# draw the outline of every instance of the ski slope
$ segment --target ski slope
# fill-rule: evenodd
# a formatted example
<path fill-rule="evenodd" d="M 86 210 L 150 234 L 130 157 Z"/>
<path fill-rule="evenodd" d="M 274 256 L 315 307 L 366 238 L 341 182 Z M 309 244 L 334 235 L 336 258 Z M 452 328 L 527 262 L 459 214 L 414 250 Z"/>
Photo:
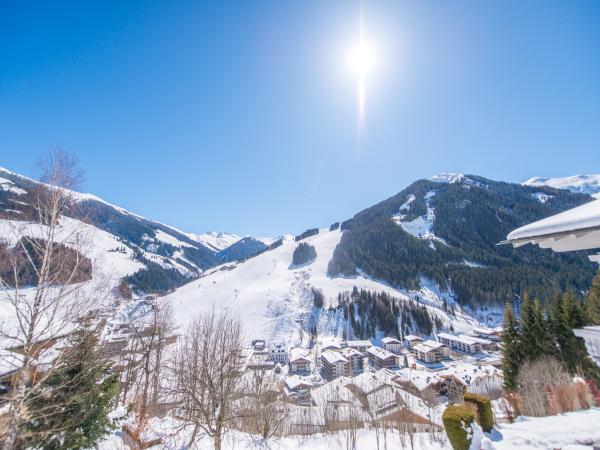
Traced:
<path fill-rule="evenodd" d="M 260 337 L 270 340 L 280 340 L 300 345 L 310 317 L 318 317 L 317 323 L 319 335 L 340 334 L 339 323 L 341 319 L 327 308 L 337 304 L 338 293 L 351 290 L 355 287 L 379 292 L 384 291 L 396 297 L 407 300 L 417 295 L 424 300 L 432 313 L 437 315 L 448 324 L 452 323 L 455 330 L 470 330 L 472 320 L 465 316 L 451 318 L 440 309 L 442 298 L 426 286 L 419 292 L 400 291 L 363 275 L 352 278 L 331 277 L 327 275 L 327 266 L 342 235 L 342 231 L 322 229 L 318 235 L 307 238 L 302 241 L 315 246 L 317 258 L 311 263 L 297 267 L 292 265 L 293 252 L 298 244 L 288 237 L 281 247 L 265 252 L 242 263 L 225 264 L 209 270 L 200 278 L 181 287 L 164 299 L 173 302 L 177 322 L 183 326 L 197 314 L 211 310 L 229 310 L 241 318 L 248 338 Z M 313 287 L 321 290 L 325 297 L 325 304 L 322 310 L 313 309 Z"/>

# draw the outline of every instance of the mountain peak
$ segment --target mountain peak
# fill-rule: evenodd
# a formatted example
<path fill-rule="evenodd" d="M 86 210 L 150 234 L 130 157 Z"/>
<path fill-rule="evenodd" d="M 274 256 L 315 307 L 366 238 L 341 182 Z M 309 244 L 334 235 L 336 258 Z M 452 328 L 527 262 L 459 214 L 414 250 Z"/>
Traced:
<path fill-rule="evenodd" d="M 461 173 L 444 172 L 444 173 L 437 174 L 431 177 L 431 181 L 442 183 L 447 183 L 451 184 L 458 183 L 462 182 L 465 178 L 465 174 Z"/>
<path fill-rule="evenodd" d="M 555 178 L 535 176 L 521 183 L 526 186 L 547 186 L 558 189 L 565 189 L 574 192 L 592 195 L 597 198 L 600 198 L 600 174 L 595 175 L 577 175 L 565 177 L 557 177 Z"/>

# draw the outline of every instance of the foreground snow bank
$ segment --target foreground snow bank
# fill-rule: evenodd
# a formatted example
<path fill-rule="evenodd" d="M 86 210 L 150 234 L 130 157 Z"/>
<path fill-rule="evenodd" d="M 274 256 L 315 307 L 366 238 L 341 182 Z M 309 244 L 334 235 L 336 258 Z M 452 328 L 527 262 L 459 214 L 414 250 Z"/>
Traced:
<path fill-rule="evenodd" d="M 600 444 L 600 408 L 593 409 L 542 418 L 521 418 L 512 424 L 498 425 L 490 436 L 495 450 L 549 449 L 573 450 L 586 448 L 591 450 L 593 443 Z"/>
<path fill-rule="evenodd" d="M 483 443 L 483 436 L 479 436 L 477 447 L 498 450 L 556 449 L 567 450 L 592 449 L 593 443 L 600 443 L 600 407 L 588 410 L 541 418 L 520 418 L 515 423 L 498 425 Z M 271 440 L 267 442 L 244 433 L 232 432 L 227 435 L 223 449 L 247 450 L 263 448 L 273 450 L 287 450 L 298 449 L 302 450 L 341 449 L 349 448 L 347 434 L 342 432 L 331 435 L 316 434 L 311 436 L 297 436 Z M 387 448 L 412 448 L 412 450 L 447 450 L 452 448 L 442 433 L 438 434 L 437 440 L 432 440 L 427 433 L 416 433 L 412 447 L 407 435 L 401 436 L 397 433 L 387 432 Z M 149 426 L 154 430 L 148 434 L 148 438 L 163 437 L 163 444 L 152 449 L 184 450 L 188 434 L 184 429 L 174 436 L 177 425 L 172 419 L 153 420 Z M 377 437 L 374 430 L 358 430 L 356 440 L 356 449 L 377 449 Z M 128 449 L 118 433 L 111 436 L 99 446 L 99 450 Z M 213 448 L 211 439 L 202 439 L 195 448 L 203 450 L 208 450 Z M 384 437 L 381 431 L 379 437 L 380 448 L 384 448 Z"/>

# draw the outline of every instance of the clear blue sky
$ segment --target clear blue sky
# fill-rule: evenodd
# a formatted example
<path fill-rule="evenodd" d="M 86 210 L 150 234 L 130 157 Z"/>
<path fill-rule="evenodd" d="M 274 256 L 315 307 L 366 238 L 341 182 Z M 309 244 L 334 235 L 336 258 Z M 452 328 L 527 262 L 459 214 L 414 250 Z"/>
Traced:
<path fill-rule="evenodd" d="M 140 214 L 191 231 L 220 230 L 261 235 L 297 232 L 313 226 L 326 226 L 403 189 L 409 182 L 444 171 L 458 171 L 518 182 L 535 175 L 558 176 L 600 172 L 600 1 L 365 1 L 365 35 L 377 53 L 377 64 L 367 81 L 365 129 L 358 149 L 356 142 L 356 81 L 346 64 L 347 51 L 358 38 L 359 3 L 351 1 L 254 1 L 226 2 L 170 1 L 33 2 L 0 0 L 0 165 L 28 175 L 38 154 L 58 145 L 76 154 L 87 174 L 84 189 Z"/>

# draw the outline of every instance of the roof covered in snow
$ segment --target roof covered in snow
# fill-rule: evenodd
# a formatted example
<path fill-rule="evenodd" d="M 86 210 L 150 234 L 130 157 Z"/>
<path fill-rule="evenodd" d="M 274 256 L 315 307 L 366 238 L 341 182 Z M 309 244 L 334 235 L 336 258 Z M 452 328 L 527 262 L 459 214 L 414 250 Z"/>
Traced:
<path fill-rule="evenodd" d="M 511 232 L 507 237 L 507 242 L 512 244 L 516 247 L 529 243 L 538 245 L 542 248 L 550 248 L 557 252 L 593 249 L 600 248 L 600 199 L 599 199 L 521 227 Z M 600 255 L 590 259 L 600 262 Z"/>

